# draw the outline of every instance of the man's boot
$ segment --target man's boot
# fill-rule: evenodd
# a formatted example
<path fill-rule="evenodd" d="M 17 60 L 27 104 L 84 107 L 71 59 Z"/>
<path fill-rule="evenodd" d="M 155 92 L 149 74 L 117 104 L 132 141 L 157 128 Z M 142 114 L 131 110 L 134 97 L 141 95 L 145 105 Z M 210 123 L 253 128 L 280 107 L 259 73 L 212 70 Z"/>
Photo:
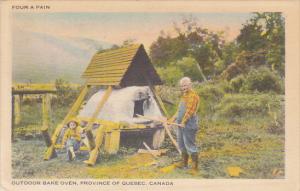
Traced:
<path fill-rule="evenodd" d="M 192 161 L 192 165 L 191 174 L 196 175 L 198 174 L 198 153 L 192 153 L 191 155 Z"/>
<path fill-rule="evenodd" d="M 181 155 L 182 157 L 181 162 L 180 163 L 176 165 L 176 167 L 181 168 L 187 168 L 188 166 L 188 161 L 189 157 L 188 153 L 184 152 L 183 151 Z"/>

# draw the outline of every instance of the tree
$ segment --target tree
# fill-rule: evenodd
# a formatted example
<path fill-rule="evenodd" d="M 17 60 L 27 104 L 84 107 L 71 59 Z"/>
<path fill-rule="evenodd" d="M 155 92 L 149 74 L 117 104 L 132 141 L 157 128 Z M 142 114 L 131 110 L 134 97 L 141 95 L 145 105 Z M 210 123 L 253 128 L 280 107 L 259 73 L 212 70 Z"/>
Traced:
<path fill-rule="evenodd" d="M 238 37 L 237 36 L 237 41 L 241 50 L 248 51 L 255 51 L 260 49 L 264 49 L 266 47 L 267 41 L 261 34 L 263 33 L 263 28 L 255 22 L 254 23 L 252 19 L 245 24 L 243 26 Z"/>
<path fill-rule="evenodd" d="M 169 36 L 165 37 L 161 36 L 159 36 L 157 40 L 150 46 L 150 56 L 154 64 L 161 67 L 166 67 L 171 62 L 181 58 L 186 55 L 187 55 L 188 46 L 185 42 L 183 36 L 179 36 L 174 38 L 172 38 Z"/>
<path fill-rule="evenodd" d="M 203 76 L 214 76 L 217 72 L 214 64 L 222 57 L 222 48 L 224 44 L 223 36 L 223 32 L 217 33 L 211 32 L 206 29 L 199 26 L 195 19 L 191 17 L 191 18 L 184 18 L 181 25 L 174 24 L 174 29 L 177 33 L 174 37 L 168 36 L 167 37 L 163 31 L 155 42 L 151 44 L 150 51 L 150 56 L 154 64 L 161 67 L 167 67 L 174 64 L 177 60 L 181 60 L 185 57 L 189 57 L 194 59 L 198 65 L 203 74 Z"/>
<path fill-rule="evenodd" d="M 254 16 L 250 19 L 247 22 L 243 27 L 240 34 L 237 38 L 238 45 L 241 51 L 248 51 L 252 52 L 259 51 L 265 51 L 266 61 L 266 65 L 274 71 L 278 72 L 282 76 L 284 76 L 285 40 L 284 18 L 283 18 L 281 13 L 275 12 L 265 12 L 263 13 L 254 13 Z"/>
<path fill-rule="evenodd" d="M 226 67 L 234 62 L 239 52 L 238 46 L 236 41 L 232 41 L 232 42 L 225 43 L 223 48 L 222 51 L 222 59 L 224 63 L 224 67 Z"/>
<path fill-rule="evenodd" d="M 222 72 L 221 77 L 225 79 L 229 80 L 241 74 L 247 73 L 251 70 L 263 65 L 265 65 L 266 61 L 266 52 L 263 50 L 259 51 L 255 51 L 253 52 L 247 51 L 243 51 L 238 54 L 235 59 L 235 62 L 231 64 Z"/>

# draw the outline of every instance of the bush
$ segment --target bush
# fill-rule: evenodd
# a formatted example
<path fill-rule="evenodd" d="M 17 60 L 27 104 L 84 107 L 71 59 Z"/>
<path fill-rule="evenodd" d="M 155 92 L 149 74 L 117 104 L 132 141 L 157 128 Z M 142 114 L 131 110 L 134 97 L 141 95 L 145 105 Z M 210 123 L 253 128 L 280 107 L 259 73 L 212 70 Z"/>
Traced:
<path fill-rule="evenodd" d="M 169 85 L 173 86 L 177 85 L 179 80 L 185 75 L 183 73 L 178 67 L 174 66 L 169 66 L 166 68 L 162 68 L 164 67 L 158 68 L 157 67 L 157 71 L 159 75 L 166 84 Z"/>
<path fill-rule="evenodd" d="M 232 93 L 233 91 L 233 89 L 229 82 L 226 80 L 222 80 L 224 81 L 219 81 L 217 85 L 220 89 L 226 93 Z"/>
<path fill-rule="evenodd" d="M 246 78 L 240 91 L 245 92 L 257 91 L 260 92 L 270 92 L 270 91 L 278 93 L 284 93 L 283 86 L 283 81 L 277 74 L 273 72 L 269 69 L 265 67 L 258 68 L 260 69 L 250 71 Z"/>
<path fill-rule="evenodd" d="M 235 94 L 237 95 L 231 94 L 233 95 L 228 95 L 224 97 L 221 101 L 216 107 L 216 115 L 219 117 L 231 118 L 246 117 L 251 117 L 256 116 L 260 117 L 264 115 L 268 116 L 271 113 L 281 113 L 283 109 L 283 105 L 284 101 L 282 97 L 277 95 L 271 94 Z"/>
<path fill-rule="evenodd" d="M 195 87 L 195 89 L 197 92 L 203 99 L 215 102 L 219 101 L 224 95 L 225 94 L 224 90 L 221 86 L 221 84 L 207 83 L 209 84 L 199 84 L 199 85 Z"/>
<path fill-rule="evenodd" d="M 284 93 L 284 91 L 283 80 L 277 74 L 266 67 L 260 67 L 260 68 L 252 70 L 246 75 L 242 74 L 234 78 L 230 81 L 231 88 L 236 92 L 248 93 L 255 92 L 267 92 Z"/>
<path fill-rule="evenodd" d="M 231 86 L 233 91 L 235 92 L 239 92 L 245 81 L 246 80 L 244 75 L 241 75 L 237 76 L 238 77 L 232 79 L 230 82 L 230 86 Z"/>
<path fill-rule="evenodd" d="M 188 76 L 190 77 L 192 81 L 198 81 L 202 80 L 202 78 L 199 70 L 197 66 L 198 64 L 198 63 L 194 58 L 190 57 L 183 57 L 182 59 L 178 60 L 172 64 L 179 67 L 182 72 L 184 76 Z"/>
<path fill-rule="evenodd" d="M 77 97 L 79 93 L 79 88 L 77 89 L 72 88 L 70 84 L 66 81 L 62 79 L 58 79 L 55 81 L 55 85 L 57 90 L 57 98 L 54 100 L 52 101 L 58 105 L 63 106 L 68 106 L 72 103 L 74 102 Z"/>
<path fill-rule="evenodd" d="M 215 109 L 215 105 L 222 99 L 225 93 L 224 91 L 220 84 L 209 83 L 205 84 L 204 83 L 200 84 L 196 84 L 198 85 L 194 86 L 194 89 L 200 97 L 199 111 L 200 113 L 201 118 L 206 118 L 210 119 L 214 113 Z"/>

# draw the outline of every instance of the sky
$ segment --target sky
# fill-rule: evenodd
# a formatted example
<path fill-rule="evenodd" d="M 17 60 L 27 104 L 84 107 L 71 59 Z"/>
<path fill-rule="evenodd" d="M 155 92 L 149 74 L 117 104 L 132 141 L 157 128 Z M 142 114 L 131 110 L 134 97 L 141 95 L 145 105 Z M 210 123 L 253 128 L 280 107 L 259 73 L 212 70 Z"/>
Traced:
<path fill-rule="evenodd" d="M 143 43 L 147 49 L 148 49 L 152 42 L 156 40 L 162 30 L 168 34 L 173 35 L 174 31 L 173 27 L 174 23 L 181 24 L 184 17 L 192 17 L 196 19 L 199 25 L 212 31 L 225 31 L 225 39 L 229 41 L 233 39 L 238 35 L 243 23 L 244 23 L 251 17 L 251 13 L 154 13 L 125 13 L 127 12 L 121 13 L 87 13 L 81 12 L 83 13 L 14 13 L 13 18 L 13 32 L 21 33 L 25 32 L 39 33 L 56 37 L 75 38 L 80 37 L 120 45 L 124 40 L 133 39 L 138 43 Z"/>

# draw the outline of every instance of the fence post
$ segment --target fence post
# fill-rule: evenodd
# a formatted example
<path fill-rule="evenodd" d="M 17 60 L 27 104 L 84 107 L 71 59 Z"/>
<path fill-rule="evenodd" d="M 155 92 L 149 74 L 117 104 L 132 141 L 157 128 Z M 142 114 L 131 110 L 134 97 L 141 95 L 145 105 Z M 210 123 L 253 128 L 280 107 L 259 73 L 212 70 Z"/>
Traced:
<path fill-rule="evenodd" d="M 14 95 L 14 124 L 16 125 L 20 124 L 21 120 L 21 100 L 20 95 Z"/>
<path fill-rule="evenodd" d="M 42 98 L 42 120 L 43 118 L 42 125 L 43 129 L 48 129 L 49 127 L 50 112 L 51 104 L 50 95 L 48 94 L 44 94 Z"/>

